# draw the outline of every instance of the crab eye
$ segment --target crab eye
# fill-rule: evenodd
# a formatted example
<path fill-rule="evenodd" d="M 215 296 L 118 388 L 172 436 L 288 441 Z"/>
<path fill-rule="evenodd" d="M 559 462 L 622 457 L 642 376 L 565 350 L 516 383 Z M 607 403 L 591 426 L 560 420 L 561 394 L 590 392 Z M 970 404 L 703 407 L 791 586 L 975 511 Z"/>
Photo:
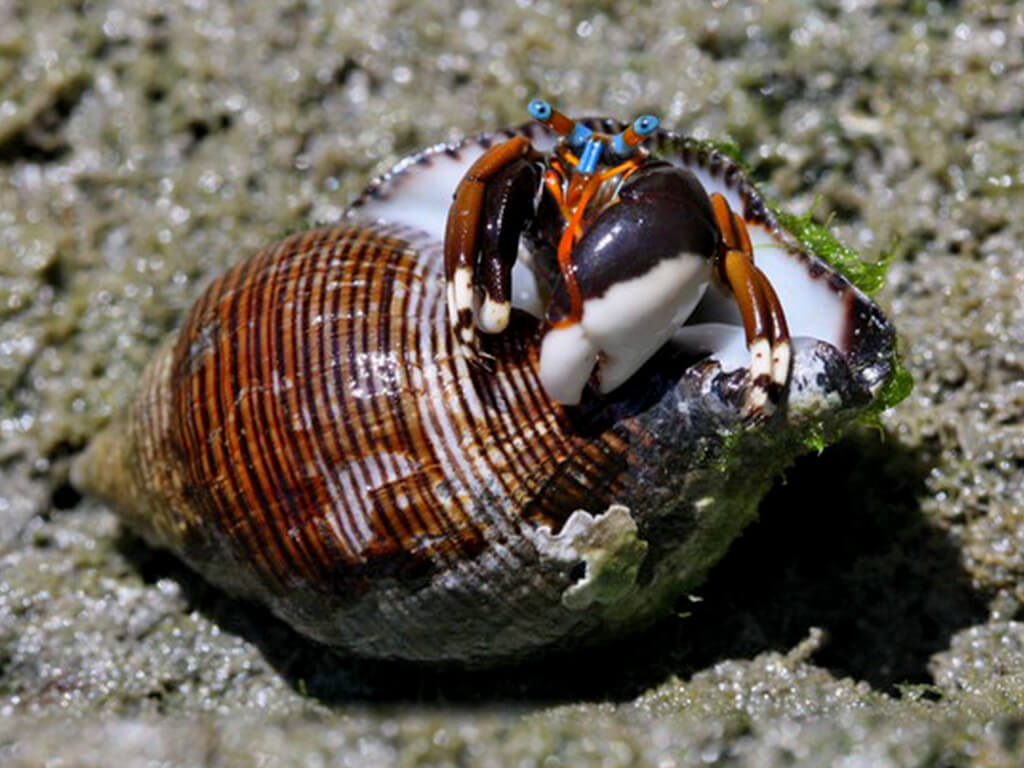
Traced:
<path fill-rule="evenodd" d="M 640 136 L 647 136 L 654 132 L 659 127 L 659 119 L 653 115 L 647 114 L 639 117 L 633 122 L 633 131 Z"/>
<path fill-rule="evenodd" d="M 648 114 L 637 117 L 629 127 L 612 138 L 611 147 L 613 152 L 617 157 L 624 158 L 631 156 L 637 146 L 643 142 L 645 138 L 657 129 L 660 121 L 656 116 Z"/>
<path fill-rule="evenodd" d="M 540 121 L 546 121 L 552 116 L 552 109 L 549 103 L 542 99 L 538 98 L 531 101 L 528 106 L 528 111 L 533 118 Z"/>

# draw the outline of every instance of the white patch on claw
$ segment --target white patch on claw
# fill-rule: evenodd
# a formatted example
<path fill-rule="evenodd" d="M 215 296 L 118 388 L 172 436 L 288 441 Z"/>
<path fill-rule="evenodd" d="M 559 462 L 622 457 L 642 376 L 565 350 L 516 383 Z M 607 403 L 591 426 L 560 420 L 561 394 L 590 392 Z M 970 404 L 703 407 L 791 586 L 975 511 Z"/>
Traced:
<path fill-rule="evenodd" d="M 446 303 L 448 315 L 448 323 L 451 328 L 455 328 L 457 324 L 457 307 L 455 299 L 455 294 L 454 283 L 450 282 L 446 286 Z"/>
<path fill-rule="evenodd" d="M 477 319 L 478 325 L 481 331 L 492 334 L 499 333 L 506 329 L 510 320 L 511 306 L 510 302 L 497 302 L 485 297 Z"/>
<path fill-rule="evenodd" d="M 662 260 L 650 271 L 638 277 L 614 284 L 602 296 L 587 300 L 584 305 L 582 322 L 587 338 L 604 355 L 598 371 L 601 392 L 607 393 L 621 385 L 657 351 L 688 318 L 704 294 L 710 277 L 711 267 L 705 258 L 697 254 L 683 253 L 675 258 Z"/>
<path fill-rule="evenodd" d="M 473 304 L 472 271 L 467 267 L 458 267 L 455 271 L 453 278 L 453 294 L 454 305 L 458 313 L 467 310 L 473 311 Z"/>
<path fill-rule="evenodd" d="M 540 355 L 540 368 L 539 373 L 542 385 L 547 393 L 553 400 L 566 405 L 577 405 L 580 401 L 582 392 L 597 360 L 597 350 L 587 337 L 581 324 L 576 324 L 550 329 L 543 338 Z"/>
<path fill-rule="evenodd" d="M 549 330 L 543 339 L 540 361 L 540 373 L 543 386 L 551 398 L 566 405 L 578 404 L 599 352 L 601 357 L 598 372 L 600 392 L 608 393 L 620 386 L 631 376 L 680 328 L 702 297 L 710 279 L 711 267 L 706 259 L 697 254 L 683 253 L 675 258 L 662 260 L 650 271 L 638 277 L 612 285 L 603 295 L 584 301 L 582 321 L 578 324 Z"/>
<path fill-rule="evenodd" d="M 791 346 L 788 341 L 784 341 L 773 349 L 772 372 L 772 380 L 777 383 L 784 384 L 788 379 L 789 371 L 791 360 Z"/>
<path fill-rule="evenodd" d="M 750 388 L 749 397 L 749 406 L 752 410 L 759 411 L 766 410 L 766 406 L 768 402 L 768 394 L 767 390 L 756 384 Z"/>
<path fill-rule="evenodd" d="M 768 341 L 764 337 L 755 339 L 753 343 L 750 347 L 751 363 L 750 370 L 751 379 L 754 380 L 761 376 L 770 376 L 771 372 L 770 346 Z"/>

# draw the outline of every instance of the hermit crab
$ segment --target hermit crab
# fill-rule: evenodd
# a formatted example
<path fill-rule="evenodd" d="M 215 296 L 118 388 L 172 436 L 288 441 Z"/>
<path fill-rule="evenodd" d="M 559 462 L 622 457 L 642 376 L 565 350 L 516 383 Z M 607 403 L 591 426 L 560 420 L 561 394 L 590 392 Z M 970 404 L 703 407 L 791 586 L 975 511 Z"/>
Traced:
<path fill-rule="evenodd" d="M 553 109 L 546 101 L 538 99 L 529 104 L 531 115 L 562 137 L 546 158 L 522 135 L 491 147 L 471 166 L 457 188 L 446 224 L 444 255 L 449 316 L 462 349 L 471 357 L 474 350 L 473 317 L 482 332 L 497 333 L 507 328 L 511 309 L 511 273 L 518 254 L 520 234 L 528 229 L 534 252 L 557 264 L 559 280 L 545 308 L 547 331 L 541 349 L 540 376 L 548 394 L 565 404 L 577 404 L 596 364 L 600 392 L 610 392 L 629 378 L 686 320 L 700 301 L 712 276 L 736 298 L 751 351 L 751 403 L 756 410 L 777 399 L 789 375 L 790 346 L 784 311 L 770 282 L 754 263 L 753 249 L 744 218 L 735 214 L 722 191 L 707 192 L 690 169 L 651 157 L 640 145 L 660 125 L 656 116 L 644 115 L 613 136 L 599 133 Z M 482 307 L 472 288 L 482 294 Z"/>
<path fill-rule="evenodd" d="M 202 292 L 180 330 L 157 350 L 131 407 L 94 440 L 72 468 L 75 485 L 108 501 L 150 544 L 170 549 L 206 578 L 235 595 L 260 602 L 305 635 L 344 652 L 380 657 L 493 664 L 637 629 L 668 613 L 679 596 L 693 591 L 749 521 L 776 474 L 809 444 L 827 440 L 879 400 L 896 371 L 893 330 L 874 302 L 785 228 L 737 164 L 709 145 L 662 130 L 649 115 L 625 126 L 609 119 L 572 120 L 537 100 L 531 124 L 417 152 L 371 183 L 337 224 L 290 236 L 236 265 Z"/>

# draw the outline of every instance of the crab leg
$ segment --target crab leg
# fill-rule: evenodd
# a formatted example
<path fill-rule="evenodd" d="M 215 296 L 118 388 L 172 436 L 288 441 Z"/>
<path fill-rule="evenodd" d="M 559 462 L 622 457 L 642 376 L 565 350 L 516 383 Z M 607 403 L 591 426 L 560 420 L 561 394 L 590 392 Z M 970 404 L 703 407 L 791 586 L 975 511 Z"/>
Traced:
<path fill-rule="evenodd" d="M 587 204 L 600 185 L 601 181 L 600 177 L 590 177 L 581 192 L 573 214 L 559 242 L 557 253 L 559 268 L 566 285 L 570 301 L 570 312 L 565 324 L 578 323 L 582 316 L 583 306 L 583 298 L 572 260 L 572 250 L 582 233 L 581 223 Z"/>
<path fill-rule="evenodd" d="M 733 212 L 722 194 L 715 193 L 711 197 L 712 208 L 722 237 L 721 253 L 718 261 L 719 276 L 733 293 L 743 320 L 747 344 L 751 354 L 751 383 L 750 404 L 757 410 L 761 410 L 769 401 L 776 403 L 788 380 L 791 357 L 790 338 L 783 308 L 774 289 L 766 276 L 754 263 L 752 245 L 744 221 Z"/>
<path fill-rule="evenodd" d="M 510 164 L 528 155 L 532 150 L 529 139 L 519 136 L 492 147 L 474 162 L 456 188 L 446 223 L 444 250 L 449 322 L 455 334 L 456 342 L 468 357 L 475 356 L 473 323 L 474 295 L 474 267 L 480 239 L 481 218 L 487 181 Z"/>
<path fill-rule="evenodd" d="M 772 369 L 771 376 L 773 382 L 783 386 L 788 382 L 791 356 L 790 336 L 788 326 L 781 303 L 771 283 L 763 272 L 755 267 L 756 273 L 762 281 L 762 286 L 772 321 L 772 335 L 771 339 L 772 357 Z"/>

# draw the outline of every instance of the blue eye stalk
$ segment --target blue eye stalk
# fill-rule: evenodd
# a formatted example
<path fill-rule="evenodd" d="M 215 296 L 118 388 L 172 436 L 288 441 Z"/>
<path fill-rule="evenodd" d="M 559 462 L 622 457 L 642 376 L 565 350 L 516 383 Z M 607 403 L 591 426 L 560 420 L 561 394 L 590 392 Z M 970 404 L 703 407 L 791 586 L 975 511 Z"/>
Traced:
<path fill-rule="evenodd" d="M 580 156 L 577 171 L 586 174 L 593 174 L 595 170 L 603 152 L 604 146 L 600 139 L 596 138 L 589 138 Z"/>
<path fill-rule="evenodd" d="M 659 127 L 659 120 L 656 116 L 648 114 L 637 117 L 629 127 L 611 137 L 595 134 L 592 130 L 556 110 L 545 100 L 537 98 L 528 103 L 528 111 L 532 117 L 566 138 L 569 147 L 580 153 L 578 172 L 593 174 L 607 149 L 609 161 L 627 159 L 633 155 L 640 144 Z"/>

